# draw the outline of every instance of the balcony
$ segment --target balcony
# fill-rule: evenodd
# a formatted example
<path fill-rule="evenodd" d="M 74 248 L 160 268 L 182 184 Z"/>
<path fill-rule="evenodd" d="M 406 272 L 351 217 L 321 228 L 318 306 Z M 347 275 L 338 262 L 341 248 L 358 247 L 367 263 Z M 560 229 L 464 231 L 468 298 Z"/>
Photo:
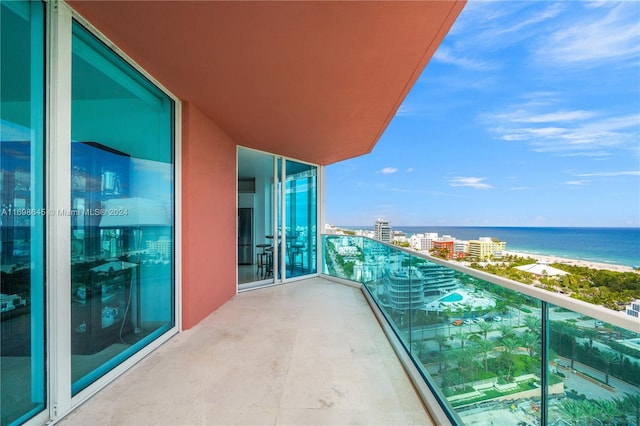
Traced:
<path fill-rule="evenodd" d="M 532 425 L 639 424 L 640 410 L 640 333 L 638 321 L 617 312 L 362 237 L 323 236 L 324 274 L 332 279 L 317 278 L 241 293 L 192 329 L 177 336 L 63 420 L 61 424 L 329 424 L 527 424 Z"/>
<path fill-rule="evenodd" d="M 110 424 L 125 425 L 160 424 L 174 425 L 217 424 L 432 424 L 431 420 L 360 289 L 319 278 L 313 278 L 284 285 L 240 293 L 195 327 L 176 336 L 60 422 L 64 425 Z"/>
<path fill-rule="evenodd" d="M 640 322 L 630 316 L 551 292 L 366 238 L 326 234 L 323 238 L 324 273 L 342 279 L 362 283 L 365 294 L 376 312 L 388 323 L 391 339 L 397 339 L 404 352 L 411 359 L 406 364 L 418 389 L 428 388 L 420 394 L 436 396 L 437 402 L 427 404 L 434 413 L 439 405 L 450 422 L 457 424 L 541 424 L 545 425 L 640 424 Z"/>

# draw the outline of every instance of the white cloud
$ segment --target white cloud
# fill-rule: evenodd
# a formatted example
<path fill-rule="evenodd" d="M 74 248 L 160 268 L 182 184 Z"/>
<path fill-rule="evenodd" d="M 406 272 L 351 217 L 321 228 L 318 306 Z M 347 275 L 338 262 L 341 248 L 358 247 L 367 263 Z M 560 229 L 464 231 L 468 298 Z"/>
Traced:
<path fill-rule="evenodd" d="M 466 69 L 479 71 L 492 70 L 497 68 L 496 66 L 486 61 L 480 61 L 472 59 L 467 56 L 463 56 L 456 53 L 446 46 L 441 46 L 436 52 L 433 57 L 434 60 L 444 63 L 457 66 Z"/>
<path fill-rule="evenodd" d="M 588 157 L 597 159 L 601 159 L 606 157 L 610 157 L 613 155 L 609 152 L 603 151 L 599 151 L 595 152 L 580 152 L 572 153 L 558 154 L 558 156 L 563 157 Z"/>
<path fill-rule="evenodd" d="M 509 2 L 503 1 L 469 1 L 455 23 L 449 34 L 455 36 L 473 34 L 473 45 L 477 47 L 481 45 L 485 48 L 492 49 L 514 44 L 531 35 L 525 30 L 529 27 L 555 17 L 562 12 L 564 5 L 560 2 L 550 4 L 541 10 L 537 10 L 538 5 L 534 6 L 534 13 L 529 13 L 532 3 L 513 1 Z"/>
<path fill-rule="evenodd" d="M 550 32 L 547 36 L 543 38 L 534 53 L 539 62 L 546 63 L 587 66 L 596 66 L 604 62 L 621 61 L 640 58 L 640 25 L 638 19 L 638 7 L 636 2 L 622 2 L 614 4 L 610 3 L 608 12 L 603 17 L 603 10 L 606 6 L 595 8 L 589 8 L 588 13 L 582 16 L 573 15 L 568 19 L 555 31 Z"/>
<path fill-rule="evenodd" d="M 535 152 L 552 152 L 559 155 L 601 157 L 610 156 L 611 147 L 625 147 L 634 145 L 640 136 L 640 113 L 613 116 L 607 111 L 592 111 L 581 109 L 558 109 L 548 104 L 533 102 L 528 102 L 521 105 L 513 105 L 505 108 L 506 112 L 482 115 L 480 119 L 486 121 L 497 138 L 507 141 L 520 141 L 528 143 Z"/>
<path fill-rule="evenodd" d="M 538 26 L 544 22 L 557 17 L 566 7 L 561 3 L 554 3 L 542 8 L 527 2 L 501 2 L 472 1 L 468 2 L 444 41 L 433 56 L 433 60 L 452 65 L 471 71 L 494 71 L 503 67 L 505 61 L 498 55 L 488 54 L 517 44 L 536 35 Z"/>
<path fill-rule="evenodd" d="M 499 25 L 495 25 L 492 31 L 489 31 L 483 34 L 483 38 L 488 38 L 488 36 L 492 36 L 492 38 L 501 37 L 508 35 L 510 39 L 515 34 L 523 34 L 524 29 L 556 17 L 564 10 L 564 6 L 560 3 L 551 4 L 536 14 L 530 15 L 523 20 L 514 20 L 509 17 L 508 20 L 509 25 L 507 25 L 503 22 L 499 22 Z"/>
<path fill-rule="evenodd" d="M 407 168 L 405 171 L 408 173 L 410 173 L 414 171 L 414 169 L 410 167 L 411 168 Z"/>
<path fill-rule="evenodd" d="M 477 189 L 489 189 L 494 187 L 482 182 L 487 178 L 471 177 L 456 177 L 449 180 L 450 186 L 455 187 L 463 186 L 466 187 L 471 187 Z"/>
<path fill-rule="evenodd" d="M 563 182 L 563 184 L 573 186 L 582 186 L 591 181 L 588 180 L 570 180 L 572 181 L 567 181 Z"/>
<path fill-rule="evenodd" d="M 388 185 L 384 183 L 379 183 L 375 185 L 376 190 L 379 191 L 395 192 L 402 193 L 408 193 L 413 192 L 409 189 L 404 187 L 393 187 Z"/>
<path fill-rule="evenodd" d="M 547 113 L 533 114 L 531 112 L 524 109 L 520 109 L 515 111 L 496 116 L 496 118 L 512 122 L 535 123 L 556 122 L 560 122 L 584 120 L 592 118 L 596 115 L 594 112 L 581 110 L 567 111 L 561 110 Z"/>
<path fill-rule="evenodd" d="M 396 112 L 395 116 L 397 117 L 406 116 L 411 116 L 415 114 L 416 110 L 416 108 L 411 105 L 407 102 L 405 100 L 400 106 Z"/>
<path fill-rule="evenodd" d="M 381 173 L 386 174 L 392 174 L 397 172 L 398 170 L 397 168 L 391 167 L 386 167 L 381 170 Z"/>
<path fill-rule="evenodd" d="M 617 172 L 599 172 L 582 174 L 578 174 L 577 176 L 584 177 L 606 177 L 629 176 L 640 176 L 640 171 L 621 171 Z"/>

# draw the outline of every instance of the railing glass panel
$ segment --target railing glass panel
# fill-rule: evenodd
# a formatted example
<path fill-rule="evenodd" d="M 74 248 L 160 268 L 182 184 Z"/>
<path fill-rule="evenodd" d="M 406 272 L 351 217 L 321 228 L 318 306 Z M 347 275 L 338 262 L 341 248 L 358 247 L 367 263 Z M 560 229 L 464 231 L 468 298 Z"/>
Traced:
<path fill-rule="evenodd" d="M 640 424 L 640 334 L 618 327 L 597 319 L 557 306 L 549 306 L 549 330 L 550 376 L 557 377 L 559 385 L 549 385 L 549 423 L 554 424 L 564 421 L 568 424 L 582 423 L 587 424 Z"/>
<path fill-rule="evenodd" d="M 358 236 L 324 235 L 324 274 L 362 283 L 384 315 L 426 382 L 455 424 L 577 424 L 592 424 L 591 420 L 605 424 L 615 421 L 639 425 L 636 416 L 640 409 L 640 335 L 632 329 L 606 324 L 607 310 L 595 307 L 600 320 L 560 305 L 557 295 L 534 297 L 529 290 L 517 291 L 518 284 L 451 263 Z"/>

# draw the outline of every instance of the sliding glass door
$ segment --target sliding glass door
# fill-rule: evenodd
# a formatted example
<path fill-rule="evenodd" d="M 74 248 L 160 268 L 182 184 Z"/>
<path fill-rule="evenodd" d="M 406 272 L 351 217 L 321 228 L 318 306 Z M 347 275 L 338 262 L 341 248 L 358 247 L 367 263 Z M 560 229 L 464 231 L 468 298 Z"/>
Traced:
<path fill-rule="evenodd" d="M 310 165 L 289 160 L 286 160 L 285 189 L 285 196 L 284 205 L 286 221 L 286 250 L 284 259 L 286 264 L 285 275 L 288 278 L 316 273 L 316 243 L 317 221 L 317 167 Z"/>
<path fill-rule="evenodd" d="M 175 286 L 174 165 L 175 101 L 91 32 L 64 2 L 24 1 L 0 1 L 0 235 L 0 424 L 42 423 L 62 416 L 114 376 L 114 367 L 134 361 L 175 331 Z"/>
<path fill-rule="evenodd" d="M 72 391 L 75 395 L 163 333 L 174 325 L 174 184 L 173 127 L 174 105 L 172 100 L 78 23 L 74 21 L 72 43 L 71 156 L 71 361 Z"/>
<path fill-rule="evenodd" d="M 238 193 L 237 198 L 238 208 L 237 235 L 238 271 L 238 283 L 242 285 L 261 281 L 274 282 L 274 257 L 278 255 L 274 253 L 274 183 L 274 156 L 248 149 L 238 148 Z"/>
<path fill-rule="evenodd" d="M 275 282 L 316 273 L 317 211 L 317 167 L 249 149 L 238 147 L 238 283 L 241 289 Z"/>
<path fill-rule="evenodd" d="M 44 219 L 46 213 L 44 203 L 44 9 L 42 2 L 17 1 L 4 2 L 0 3 L 1 88 L 0 121 L 0 230 L 1 234 L 0 257 L 1 261 L 0 294 L 0 424 L 20 424 L 45 408 L 45 376 Z"/>

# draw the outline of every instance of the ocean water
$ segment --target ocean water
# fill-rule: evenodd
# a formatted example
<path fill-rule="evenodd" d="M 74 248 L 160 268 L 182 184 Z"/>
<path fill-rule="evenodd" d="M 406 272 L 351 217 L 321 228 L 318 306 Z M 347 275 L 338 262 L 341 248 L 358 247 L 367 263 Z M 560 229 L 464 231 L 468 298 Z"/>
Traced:
<path fill-rule="evenodd" d="M 481 237 L 494 237 L 507 242 L 506 250 L 535 254 L 558 256 L 568 258 L 636 267 L 640 265 L 640 228 L 592 228 L 530 227 L 484 227 L 396 226 L 392 225 L 392 229 L 405 232 L 408 236 L 418 233 L 435 232 L 440 236 L 445 235 L 450 235 L 462 240 L 477 239 Z M 370 226 L 366 227 L 349 226 L 341 228 L 352 229 L 374 229 Z"/>

